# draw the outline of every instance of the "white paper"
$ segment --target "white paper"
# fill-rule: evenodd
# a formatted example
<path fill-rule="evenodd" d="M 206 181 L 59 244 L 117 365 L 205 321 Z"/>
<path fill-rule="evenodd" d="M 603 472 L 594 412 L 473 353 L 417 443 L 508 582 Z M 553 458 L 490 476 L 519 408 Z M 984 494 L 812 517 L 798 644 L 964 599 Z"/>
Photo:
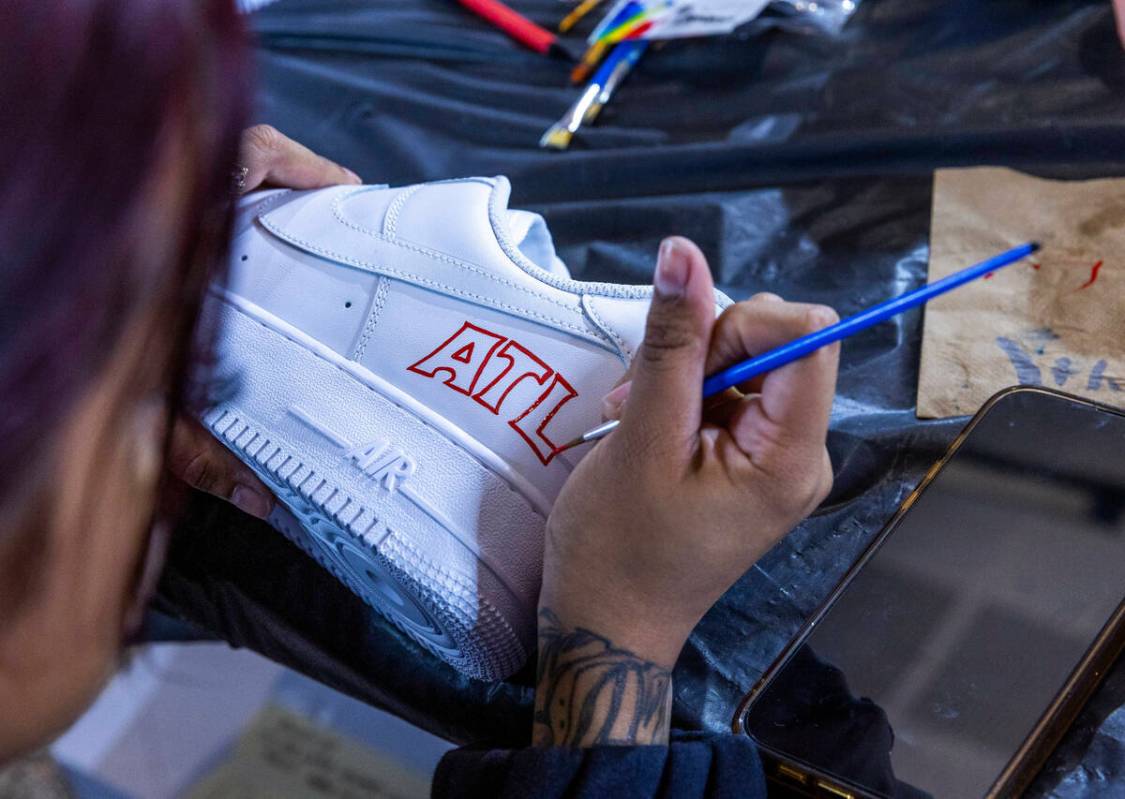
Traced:
<path fill-rule="evenodd" d="M 263 709 L 238 743 L 232 757 L 185 793 L 185 799 L 423 799 L 429 795 L 428 781 L 381 754 L 276 705 L 270 705 Z"/>
<path fill-rule="evenodd" d="M 652 28 L 643 35 L 644 39 L 665 39 L 728 34 L 739 26 L 757 17 L 768 4 L 769 0 L 650 0 L 642 4 L 648 9 L 659 10 L 663 5 L 669 8 L 654 19 Z M 612 20 L 629 4 L 630 0 L 618 0 L 589 38 L 591 43 L 601 35 L 605 21 Z"/>

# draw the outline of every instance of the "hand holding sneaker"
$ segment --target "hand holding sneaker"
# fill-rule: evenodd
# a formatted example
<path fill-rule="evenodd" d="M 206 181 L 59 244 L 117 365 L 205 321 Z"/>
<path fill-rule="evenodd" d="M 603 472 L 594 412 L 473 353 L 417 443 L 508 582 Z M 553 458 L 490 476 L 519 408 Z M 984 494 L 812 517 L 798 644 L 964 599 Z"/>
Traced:
<path fill-rule="evenodd" d="M 274 497 L 251 470 L 217 441 L 193 418 L 182 414 L 176 420 L 168 466 L 178 478 L 194 488 L 229 500 L 242 511 L 264 520 L 274 507 Z M 360 179 L 354 173 L 315 153 L 268 125 L 255 125 L 242 133 L 240 160 L 245 173 L 240 175 L 240 192 L 252 191 L 265 184 L 300 189 L 308 189 L 340 184 L 360 184 Z"/>
<path fill-rule="evenodd" d="M 204 426 L 280 499 L 268 521 L 416 642 L 463 673 L 481 679 L 500 679 L 517 671 L 534 651 L 544 532 L 554 499 L 588 448 L 568 451 L 564 443 L 599 421 L 602 397 L 626 371 L 642 341 L 653 288 L 576 281 L 557 255 L 544 219 L 534 213 L 509 207 L 510 185 L 504 177 L 475 177 L 402 187 L 342 186 L 312 191 L 260 191 L 240 201 L 226 282 L 213 287 L 208 306 L 217 326 L 217 370 L 237 386 L 203 413 Z M 732 303 L 716 291 L 708 300 L 712 318 Z"/>
<path fill-rule="evenodd" d="M 666 742 L 671 698 L 671 669 L 685 640 L 704 613 L 746 570 L 827 496 L 833 478 L 825 442 L 836 377 L 838 347 L 826 348 L 741 387 L 748 393 L 705 411 L 700 388 L 704 375 L 837 321 L 834 312 L 824 307 L 787 303 L 769 294 L 729 307 L 715 320 L 711 277 L 703 254 L 689 241 L 673 237 L 662 246 L 654 281 L 656 290 L 630 388 L 617 390 L 615 400 L 627 392 L 619 428 L 586 456 L 563 488 L 548 520 L 539 623 L 539 677 L 534 738 L 538 745 L 644 744 Z"/>

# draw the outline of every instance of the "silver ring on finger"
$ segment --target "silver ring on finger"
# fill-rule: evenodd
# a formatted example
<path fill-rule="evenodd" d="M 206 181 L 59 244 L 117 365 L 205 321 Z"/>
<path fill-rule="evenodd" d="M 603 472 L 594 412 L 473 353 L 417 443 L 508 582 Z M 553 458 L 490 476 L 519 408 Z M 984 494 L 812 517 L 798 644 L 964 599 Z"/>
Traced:
<path fill-rule="evenodd" d="M 243 194 L 246 190 L 246 179 L 249 173 L 249 168 L 244 166 L 240 166 L 235 168 L 231 174 L 231 191 L 235 196 Z"/>

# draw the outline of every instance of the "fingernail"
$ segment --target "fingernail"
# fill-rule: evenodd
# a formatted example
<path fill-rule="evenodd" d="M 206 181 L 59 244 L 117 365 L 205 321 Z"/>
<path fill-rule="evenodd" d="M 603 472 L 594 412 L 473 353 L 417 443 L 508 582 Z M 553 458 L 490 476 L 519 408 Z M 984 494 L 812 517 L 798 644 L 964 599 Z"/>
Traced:
<path fill-rule="evenodd" d="M 605 395 L 602 401 L 602 416 L 607 420 L 615 419 L 619 418 L 621 409 L 629 395 L 631 390 L 631 380 L 616 387 Z"/>
<path fill-rule="evenodd" d="M 363 181 L 356 173 L 349 169 L 343 168 L 344 170 L 354 183 L 362 185 Z"/>
<path fill-rule="evenodd" d="M 681 296 L 687 284 L 689 271 L 688 254 L 675 238 L 668 238 L 661 243 L 654 278 L 654 286 L 658 294 L 666 298 L 673 298 Z"/>
<path fill-rule="evenodd" d="M 233 491 L 229 500 L 238 508 L 248 514 L 257 518 L 264 519 L 270 512 L 270 501 L 258 491 L 248 486 L 239 484 Z"/>

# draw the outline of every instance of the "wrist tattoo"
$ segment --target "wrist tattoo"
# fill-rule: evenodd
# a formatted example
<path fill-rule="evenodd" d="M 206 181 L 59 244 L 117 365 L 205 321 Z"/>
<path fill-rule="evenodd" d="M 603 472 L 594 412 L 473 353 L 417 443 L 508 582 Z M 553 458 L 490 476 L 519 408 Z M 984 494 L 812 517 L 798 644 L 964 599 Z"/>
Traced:
<path fill-rule="evenodd" d="M 610 640 L 583 628 L 564 630 L 557 616 L 547 607 L 539 612 L 539 653 L 533 739 L 536 746 L 570 746 L 663 744 L 667 741 L 671 703 L 671 671 L 625 650 L 614 647 Z"/>

